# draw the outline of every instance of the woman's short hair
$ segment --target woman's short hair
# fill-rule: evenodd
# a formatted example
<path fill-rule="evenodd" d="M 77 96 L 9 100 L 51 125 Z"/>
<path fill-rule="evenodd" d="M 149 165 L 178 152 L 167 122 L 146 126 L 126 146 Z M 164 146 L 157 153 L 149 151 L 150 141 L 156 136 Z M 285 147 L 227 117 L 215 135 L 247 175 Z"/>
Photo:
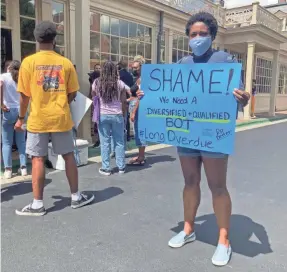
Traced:
<path fill-rule="evenodd" d="M 146 64 L 144 63 L 146 62 L 143 56 L 139 55 L 138 55 L 134 57 L 134 62 L 136 62 L 140 63 L 140 65 Z"/>
<path fill-rule="evenodd" d="M 13 60 L 13 62 L 12 60 L 8 67 L 13 79 L 17 84 L 18 81 L 19 70 L 20 68 L 21 62 L 17 60 Z"/>
<path fill-rule="evenodd" d="M 217 34 L 218 28 L 218 26 L 217 21 L 214 16 L 209 13 L 205 12 L 198 12 L 200 13 L 193 14 L 189 19 L 186 25 L 186 35 L 189 36 L 190 29 L 192 25 L 198 22 L 202 22 L 203 23 L 208 27 L 212 40 L 214 40 Z"/>

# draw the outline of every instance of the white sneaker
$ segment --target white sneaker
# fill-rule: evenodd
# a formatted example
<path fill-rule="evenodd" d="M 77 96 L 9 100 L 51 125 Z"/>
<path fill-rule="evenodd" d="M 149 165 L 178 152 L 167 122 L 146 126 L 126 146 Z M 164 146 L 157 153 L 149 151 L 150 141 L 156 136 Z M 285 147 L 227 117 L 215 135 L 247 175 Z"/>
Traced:
<path fill-rule="evenodd" d="M 7 179 L 11 179 L 12 177 L 12 170 L 5 170 L 4 174 L 4 178 Z"/>
<path fill-rule="evenodd" d="M 173 248 L 179 248 L 188 243 L 192 242 L 196 240 L 196 236 L 194 232 L 189 235 L 185 235 L 187 234 L 183 231 L 181 231 L 181 232 L 174 236 L 168 243 L 169 246 Z"/>
<path fill-rule="evenodd" d="M 21 175 L 22 176 L 27 176 L 28 175 L 27 170 L 27 168 L 22 168 L 20 169 Z"/>

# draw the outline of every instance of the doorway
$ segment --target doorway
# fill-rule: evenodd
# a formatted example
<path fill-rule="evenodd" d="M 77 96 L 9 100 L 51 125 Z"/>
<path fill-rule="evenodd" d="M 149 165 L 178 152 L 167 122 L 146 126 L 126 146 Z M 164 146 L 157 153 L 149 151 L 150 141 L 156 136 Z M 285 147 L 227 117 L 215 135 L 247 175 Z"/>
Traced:
<path fill-rule="evenodd" d="M 11 30 L 3 28 L 1 28 L 1 72 L 4 72 L 5 66 L 5 64 L 8 60 L 12 60 L 13 59 L 12 48 L 12 39 Z"/>

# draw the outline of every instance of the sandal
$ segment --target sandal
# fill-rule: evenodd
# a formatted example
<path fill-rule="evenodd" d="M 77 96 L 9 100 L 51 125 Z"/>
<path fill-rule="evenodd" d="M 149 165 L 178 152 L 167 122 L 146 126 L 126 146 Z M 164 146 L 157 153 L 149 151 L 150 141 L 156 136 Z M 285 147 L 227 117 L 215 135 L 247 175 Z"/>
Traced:
<path fill-rule="evenodd" d="M 145 158 L 143 159 L 139 159 L 138 157 L 136 158 L 131 159 L 128 163 L 128 165 L 137 166 L 143 166 L 145 164 L 146 160 Z"/>

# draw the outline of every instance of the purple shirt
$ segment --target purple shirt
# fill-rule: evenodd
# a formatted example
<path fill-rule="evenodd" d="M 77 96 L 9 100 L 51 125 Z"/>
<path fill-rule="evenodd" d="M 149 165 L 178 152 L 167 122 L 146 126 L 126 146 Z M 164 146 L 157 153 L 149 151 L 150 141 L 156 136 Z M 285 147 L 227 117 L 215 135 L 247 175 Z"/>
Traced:
<path fill-rule="evenodd" d="M 94 95 L 99 96 L 100 100 L 100 114 L 106 115 L 107 114 L 112 114 L 114 115 L 123 114 L 122 109 L 121 95 L 122 91 L 129 89 L 121 80 L 118 80 L 118 97 L 113 100 L 112 102 L 108 103 L 104 103 L 102 99 L 99 95 L 99 81 L 97 78 L 92 85 L 92 90 Z"/>

